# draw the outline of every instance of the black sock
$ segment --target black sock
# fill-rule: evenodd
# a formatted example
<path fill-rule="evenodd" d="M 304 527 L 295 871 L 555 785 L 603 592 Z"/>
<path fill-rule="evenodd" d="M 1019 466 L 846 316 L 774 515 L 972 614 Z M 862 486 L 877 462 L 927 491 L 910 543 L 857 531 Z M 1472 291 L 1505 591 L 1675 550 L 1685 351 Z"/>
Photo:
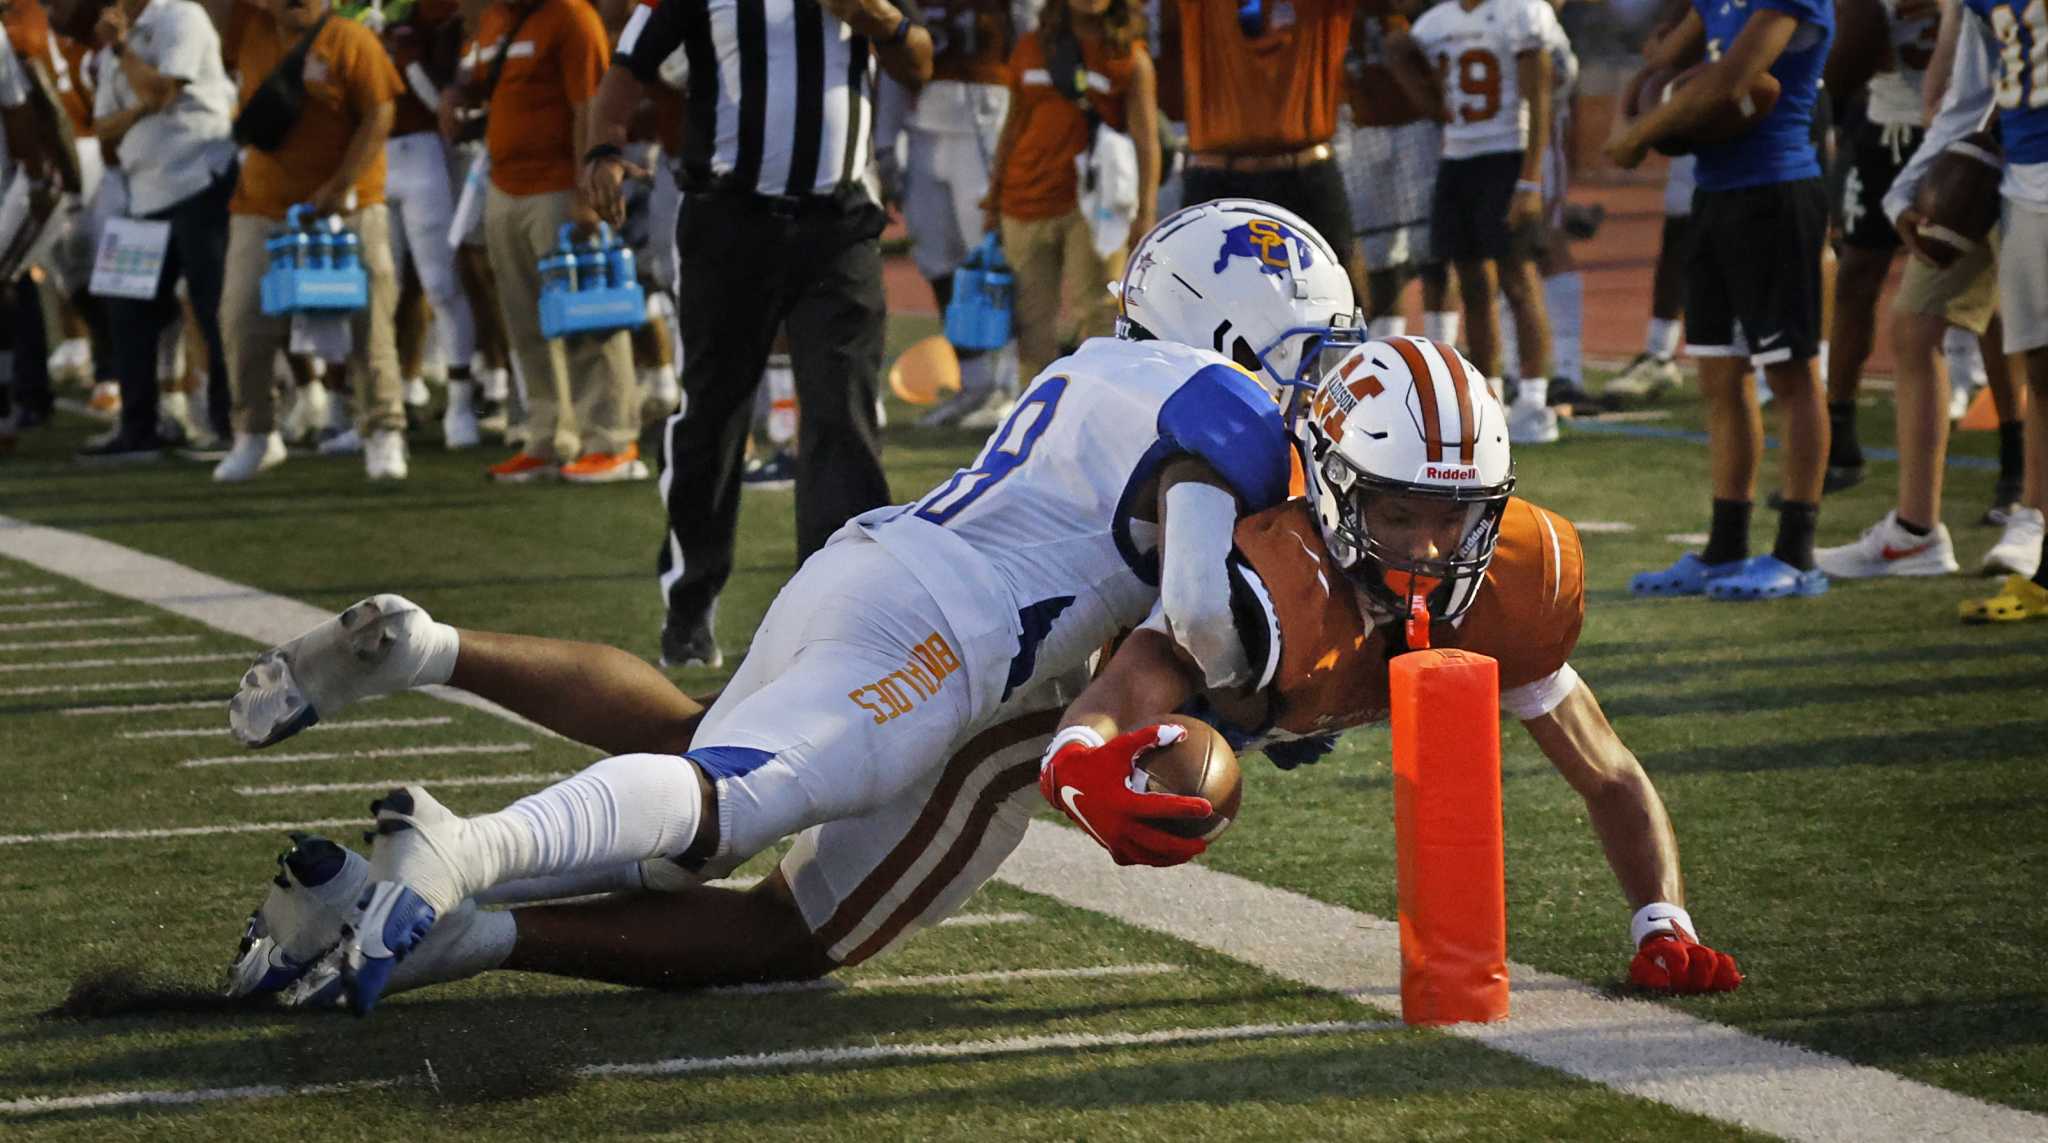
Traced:
<path fill-rule="evenodd" d="M 2023 480 L 2024 466 L 2024 446 L 2023 421 L 2001 421 L 1998 426 L 1999 448 L 1999 469 L 1998 486 L 2001 490 L 2012 489 L 2016 497 Z"/>
<path fill-rule="evenodd" d="M 1895 514 L 1894 519 L 1901 529 L 1916 537 L 1924 537 L 1931 534 L 1933 530 L 1932 526 L 1918 524 L 1907 520 L 1903 517 Z"/>
<path fill-rule="evenodd" d="M 1801 571 L 1814 569 L 1814 543 L 1818 511 L 1816 504 L 1785 500 L 1781 507 L 1778 533 L 1772 554 L 1781 561 Z"/>
<path fill-rule="evenodd" d="M 2038 567 L 2036 572 L 2032 578 L 2032 582 L 2044 588 L 2048 588 L 2048 559 L 2043 559 Z M 2048 553 L 2048 537 L 2044 537 L 2043 549 L 2044 553 Z"/>
<path fill-rule="evenodd" d="M 1864 461 L 1856 426 L 1856 404 L 1853 400 L 1827 403 L 1830 433 L 1829 467 L 1862 467 Z"/>
<path fill-rule="evenodd" d="M 1753 504 L 1749 501 L 1727 500 L 1717 498 L 1712 501 L 1712 518 L 1708 543 L 1700 558 L 1708 564 L 1719 564 L 1744 559 L 1749 555 L 1749 528 Z"/>

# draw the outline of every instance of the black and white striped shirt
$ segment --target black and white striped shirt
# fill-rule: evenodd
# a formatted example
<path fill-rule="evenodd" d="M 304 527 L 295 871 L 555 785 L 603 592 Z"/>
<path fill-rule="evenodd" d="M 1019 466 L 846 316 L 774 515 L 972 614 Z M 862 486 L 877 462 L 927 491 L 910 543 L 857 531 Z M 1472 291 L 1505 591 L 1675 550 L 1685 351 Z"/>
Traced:
<path fill-rule="evenodd" d="M 680 47 L 688 63 L 687 120 L 681 164 L 685 187 L 730 186 L 774 196 L 828 193 L 841 184 L 863 179 L 871 162 L 874 70 L 868 41 L 810 0 L 661 0 L 651 7 L 643 0 L 622 32 L 615 55 L 643 83 L 659 82 L 660 63 Z"/>

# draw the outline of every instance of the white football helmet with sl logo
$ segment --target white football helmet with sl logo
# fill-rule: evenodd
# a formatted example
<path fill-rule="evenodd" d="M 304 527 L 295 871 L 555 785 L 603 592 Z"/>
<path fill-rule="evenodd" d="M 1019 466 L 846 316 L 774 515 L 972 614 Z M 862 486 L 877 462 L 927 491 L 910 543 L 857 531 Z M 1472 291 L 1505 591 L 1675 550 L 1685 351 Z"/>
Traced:
<path fill-rule="evenodd" d="M 1130 253 L 1124 278 L 1110 287 L 1120 301 L 1117 336 L 1132 339 L 1156 339 L 1212 349 L 1233 359 L 1276 393 L 1312 389 L 1323 370 L 1364 339 L 1350 280 L 1329 243 L 1298 216 L 1271 203 L 1250 199 L 1220 199 L 1185 208 L 1159 222 Z"/>
<path fill-rule="evenodd" d="M 1327 547 L 1382 622 L 1407 617 L 1411 599 L 1422 598 L 1435 618 L 1455 621 L 1472 605 L 1493 555 L 1503 512 L 1515 482 L 1504 413 L 1479 371 L 1451 347 L 1418 337 L 1394 337 L 1357 346 L 1324 376 L 1294 430 L 1305 450 L 1308 491 Z M 1398 544 L 1391 535 L 1375 535 L 1370 521 L 1413 516 L 1416 508 L 1447 523 L 1444 544 L 1432 552 Z M 1462 516 L 1445 506 L 1463 506 Z"/>

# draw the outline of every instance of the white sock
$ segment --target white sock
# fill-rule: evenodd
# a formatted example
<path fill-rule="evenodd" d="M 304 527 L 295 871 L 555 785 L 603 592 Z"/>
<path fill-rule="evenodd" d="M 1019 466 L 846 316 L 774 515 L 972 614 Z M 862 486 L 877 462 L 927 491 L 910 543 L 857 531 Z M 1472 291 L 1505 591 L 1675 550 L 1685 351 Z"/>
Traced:
<path fill-rule="evenodd" d="M 1819 377 L 1824 381 L 1828 374 L 1830 349 L 1830 343 L 1827 339 L 1823 339 L 1818 342 L 1817 351 L 1817 365 Z"/>
<path fill-rule="evenodd" d="M 1403 336 L 1407 331 L 1407 324 L 1405 316 L 1396 314 L 1378 317 L 1371 320 L 1368 326 L 1369 337 L 1376 339 Z"/>
<path fill-rule="evenodd" d="M 766 420 L 766 432 L 771 444 L 785 445 L 794 438 L 797 428 L 797 404 L 792 366 L 787 354 L 777 354 L 770 357 L 763 378 L 768 394 L 769 408 Z"/>
<path fill-rule="evenodd" d="M 1518 405 L 1541 407 L 1547 403 L 1549 378 L 1522 378 L 1517 385 L 1516 401 Z"/>
<path fill-rule="evenodd" d="M 1518 333 L 1512 309 L 1504 295 L 1496 299 L 1496 305 L 1500 338 L 1500 356 L 1501 370 L 1504 376 L 1518 377 L 1522 374 Z"/>
<path fill-rule="evenodd" d="M 475 894 L 473 899 L 480 905 L 497 905 L 552 901 L 603 894 L 638 891 L 647 887 L 641 873 L 642 862 L 627 862 L 615 865 L 590 868 L 559 875 L 530 878 L 502 883 Z"/>
<path fill-rule="evenodd" d="M 501 967 L 509 958 L 516 940 L 517 924 L 511 912 L 479 911 L 473 902 L 464 901 L 453 913 L 439 920 L 426 937 L 410 954 L 394 966 L 387 994 L 468 978 Z"/>
<path fill-rule="evenodd" d="M 1583 382 L 1581 338 L 1583 299 L 1583 280 L 1576 270 L 1549 276 L 1544 281 L 1545 301 L 1551 328 L 1553 353 L 1552 376 L 1564 378 L 1576 384 Z"/>
<path fill-rule="evenodd" d="M 1455 345 L 1459 334 L 1461 314 L 1455 310 L 1426 312 L 1424 318 L 1424 336 L 1432 340 L 1441 341 L 1449 345 Z"/>
<path fill-rule="evenodd" d="M 650 857 L 682 854 L 695 839 L 704 803 L 696 766 L 674 755 L 627 754 L 601 760 L 576 775 L 493 813 L 465 820 L 463 834 L 470 860 L 462 871 L 468 880 L 467 895 L 510 882 L 619 865 Z"/>
<path fill-rule="evenodd" d="M 1950 326 L 1944 334 L 1943 351 L 1952 385 L 1966 381 L 1971 388 L 1980 387 L 1988 383 L 1979 338 L 1963 328 Z"/>
<path fill-rule="evenodd" d="M 473 381 L 449 380 L 447 388 L 449 410 L 471 410 L 474 406 L 475 383 Z"/>
<path fill-rule="evenodd" d="M 448 684 L 460 653 L 458 629 L 435 620 L 420 633 L 420 661 L 411 686 L 418 687 Z"/>
<path fill-rule="evenodd" d="M 1678 320 L 1652 317 L 1650 321 L 1644 350 L 1656 359 L 1668 361 L 1675 357 L 1680 343 L 1681 324 Z"/>

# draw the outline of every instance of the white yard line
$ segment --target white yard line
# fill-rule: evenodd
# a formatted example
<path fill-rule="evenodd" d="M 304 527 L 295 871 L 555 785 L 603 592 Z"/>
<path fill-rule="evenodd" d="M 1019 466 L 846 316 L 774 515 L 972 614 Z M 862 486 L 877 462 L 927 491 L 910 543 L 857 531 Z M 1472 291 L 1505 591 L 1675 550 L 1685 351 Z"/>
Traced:
<path fill-rule="evenodd" d="M 1611 998 L 1575 980 L 1511 963 L 1512 1013 L 1504 1023 L 1453 1025 L 1450 1033 L 1611 1088 L 1715 1119 L 1794 1139 L 1863 1143 L 1872 1139 L 2048 1140 L 2048 1118 L 1969 1097 L 1807 1049 L 1757 1037 L 1654 1002 Z M 1107 861 L 1097 843 L 1078 831 L 1039 821 L 996 877 L 1012 885 L 1214 950 L 1304 985 L 1344 992 L 1377 1009 L 1399 1007 L 1400 964 L 1398 927 L 1388 920 L 1192 864 L 1169 870 L 1122 870 Z"/>
<path fill-rule="evenodd" d="M 837 980 L 831 978 L 722 986 L 707 991 L 729 994 L 752 995 L 849 990 L 885 990 L 946 987 L 964 984 L 1017 983 L 1053 980 L 1098 979 L 1163 975 L 1181 970 L 1183 966 L 1164 963 L 1091 966 L 1078 968 L 1040 968 Z"/>
<path fill-rule="evenodd" d="M 54 585 L 38 585 L 34 586 L 25 586 L 0 588 L 0 597 L 18 597 L 53 594 L 59 589 Z"/>
<path fill-rule="evenodd" d="M 195 634 L 122 637 L 107 637 L 54 641 L 24 641 L 0 643 L 0 651 L 36 651 L 159 645 L 163 644 L 196 642 L 202 637 Z"/>
<path fill-rule="evenodd" d="M 1587 521 L 1572 521 L 1574 528 L 1582 534 L 1627 534 L 1637 530 L 1636 525 L 1622 521 L 1609 521 L 1589 520 Z"/>
<path fill-rule="evenodd" d="M 490 775 L 456 778 L 408 779 L 350 782 L 237 787 L 234 792 L 245 797 L 281 796 L 346 792 L 377 792 L 409 784 L 426 785 L 435 790 L 479 786 L 520 785 L 539 787 L 568 777 L 567 772 L 544 774 L 524 774 Z"/>
<path fill-rule="evenodd" d="M 0 688 L 0 697 L 68 693 L 85 693 L 140 689 L 163 689 L 207 685 L 201 681 L 188 677 L 148 679 L 111 682 L 44 684 Z M 228 698 L 224 695 L 218 702 L 224 708 Z"/>
<path fill-rule="evenodd" d="M 356 761 L 395 758 L 527 752 L 533 750 L 533 743 L 524 741 L 497 743 L 472 743 L 371 749 L 367 750 L 284 753 L 252 752 L 232 755 L 190 758 L 177 763 L 180 768 L 335 761 Z"/>
<path fill-rule="evenodd" d="M 387 729 L 438 727 L 452 724 L 452 716 L 428 716 L 412 718 L 389 718 L 349 719 L 318 723 L 302 732 L 355 731 Z M 122 732 L 117 736 L 124 739 L 159 739 L 224 736 L 228 733 L 225 727 L 208 728 L 173 728 Z"/>
<path fill-rule="evenodd" d="M 1027 923 L 1034 922 L 1039 919 L 1036 914 L 1017 912 L 1001 912 L 997 913 L 975 913 L 959 914 L 939 921 L 940 927 L 973 927 Z"/>
<path fill-rule="evenodd" d="M 92 601 L 46 601 L 27 603 L 0 603 L 0 613 L 14 613 L 84 609 L 98 605 Z"/>
<path fill-rule="evenodd" d="M 153 620 L 147 616 L 116 616 L 110 617 L 23 621 L 0 623 L 0 632 L 16 632 L 21 631 L 89 627 L 134 626 L 147 624 Z"/>
<path fill-rule="evenodd" d="M 0 846 L 107 841 L 154 840 L 250 833 L 282 833 L 352 826 L 359 828 L 366 824 L 364 815 L 345 818 L 282 822 L 232 823 L 185 827 L 113 830 L 61 831 L 0 836 Z"/>
<path fill-rule="evenodd" d="M 228 700 L 224 697 L 216 699 L 156 703 L 114 704 L 72 707 L 61 709 L 57 713 L 71 717 L 87 716 L 146 714 L 206 709 L 225 712 Z"/>
<path fill-rule="evenodd" d="M 24 1098 L 0 1102 L 0 1114 L 20 1116 L 143 1106 L 178 1106 L 219 1102 L 335 1094 L 396 1086 L 410 1081 L 377 1080 L 287 1087 L 279 1085 L 256 1085 L 226 1088 L 144 1091 L 110 1091 L 77 1096 Z"/>
<path fill-rule="evenodd" d="M 1709 540 L 1708 533 L 1671 533 L 1664 536 L 1665 540 L 1672 543 L 1687 546 L 1698 546 L 1706 544 Z"/>
<path fill-rule="evenodd" d="M 42 662 L 0 664 L 0 672 L 14 672 L 60 670 L 82 670 L 127 667 L 185 665 L 233 661 L 248 661 L 253 657 L 247 651 L 235 651 L 187 655 L 147 656 L 119 658 L 54 660 Z"/>

